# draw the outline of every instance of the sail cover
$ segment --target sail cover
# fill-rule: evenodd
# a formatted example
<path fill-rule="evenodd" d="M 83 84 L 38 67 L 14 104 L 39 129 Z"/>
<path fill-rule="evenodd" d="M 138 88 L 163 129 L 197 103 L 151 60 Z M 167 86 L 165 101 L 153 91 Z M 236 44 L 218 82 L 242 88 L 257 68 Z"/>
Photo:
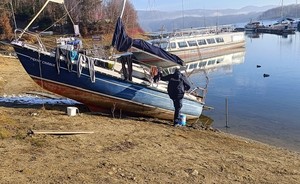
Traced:
<path fill-rule="evenodd" d="M 113 46 L 120 52 L 126 52 L 130 47 L 134 47 L 145 52 L 155 56 L 164 60 L 170 61 L 180 65 L 183 65 L 183 61 L 177 56 L 166 51 L 159 47 L 153 45 L 143 40 L 139 39 L 133 39 L 131 38 L 126 34 L 124 26 L 120 17 L 119 17 L 116 25 L 115 30 L 112 41 L 112 46 Z"/>
<path fill-rule="evenodd" d="M 120 52 L 126 52 L 132 45 L 133 40 L 126 34 L 124 26 L 120 17 L 119 17 L 116 25 L 115 30 L 112 41 L 112 46 L 113 46 Z"/>

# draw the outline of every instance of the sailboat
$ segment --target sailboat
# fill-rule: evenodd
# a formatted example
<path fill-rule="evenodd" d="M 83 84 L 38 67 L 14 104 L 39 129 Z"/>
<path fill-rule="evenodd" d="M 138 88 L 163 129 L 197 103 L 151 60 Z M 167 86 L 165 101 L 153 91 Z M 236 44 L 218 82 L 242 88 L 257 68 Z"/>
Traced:
<path fill-rule="evenodd" d="M 121 15 L 116 26 L 112 44 L 119 52 L 126 52 L 120 56 L 122 61 L 128 61 L 122 73 L 114 68 L 123 66 L 121 63 L 87 55 L 87 51 L 83 49 L 82 43 L 79 38 L 64 38 L 57 40 L 58 44 L 55 48 L 47 49 L 38 34 L 27 31 L 32 23 L 48 3 L 56 3 L 63 4 L 64 0 L 47 0 L 43 7 L 24 29 L 15 29 L 15 38 L 11 43 L 22 65 L 30 77 L 39 85 L 43 88 L 56 94 L 75 100 L 84 104 L 92 111 L 108 112 L 120 110 L 123 114 L 127 114 L 146 117 L 151 117 L 172 120 L 174 111 L 173 104 L 168 95 L 165 82 L 161 81 L 154 81 L 150 78 L 137 76 L 132 71 L 141 66 L 129 62 L 132 55 L 126 53 L 127 49 L 134 47 L 142 49 L 146 52 L 167 62 L 173 62 L 181 66 L 182 61 L 178 56 L 171 54 L 142 40 L 136 40 L 127 36 L 122 21 L 122 16 L 125 8 L 126 0 L 124 0 Z M 187 119 L 193 119 L 197 118 L 201 115 L 204 104 L 204 97 L 206 93 L 206 89 L 200 87 L 194 86 L 193 93 L 187 92 L 183 100 L 182 112 L 186 115 Z M 35 43 L 26 41 L 25 35 L 36 39 Z"/>
<path fill-rule="evenodd" d="M 268 26 L 262 27 L 257 29 L 257 32 L 264 33 L 278 34 L 282 35 L 289 34 L 294 34 L 296 30 L 294 26 L 293 25 L 294 20 L 290 18 L 284 18 L 283 13 L 283 0 L 281 0 L 281 19 L 275 23 Z"/>

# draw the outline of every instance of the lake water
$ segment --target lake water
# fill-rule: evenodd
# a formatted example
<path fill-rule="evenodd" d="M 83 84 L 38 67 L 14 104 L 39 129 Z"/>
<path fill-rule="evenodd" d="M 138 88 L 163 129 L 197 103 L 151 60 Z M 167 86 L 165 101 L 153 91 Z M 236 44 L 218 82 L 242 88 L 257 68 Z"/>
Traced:
<path fill-rule="evenodd" d="M 208 72 L 209 81 L 206 105 L 214 107 L 214 110 L 204 111 L 203 114 L 210 117 L 213 121 L 213 127 L 222 131 L 238 135 L 262 142 L 296 151 L 300 151 L 300 33 L 298 32 L 294 35 L 289 35 L 285 37 L 269 34 L 263 34 L 256 38 L 246 37 L 246 47 L 244 51 L 238 55 L 226 55 L 236 61 L 223 66 L 212 69 Z M 228 126 L 231 128 L 225 128 L 226 122 L 226 116 L 225 99 L 228 98 Z M 194 83 L 200 82 L 196 75 L 191 77 Z M 269 77 L 263 75 L 268 73 Z"/>

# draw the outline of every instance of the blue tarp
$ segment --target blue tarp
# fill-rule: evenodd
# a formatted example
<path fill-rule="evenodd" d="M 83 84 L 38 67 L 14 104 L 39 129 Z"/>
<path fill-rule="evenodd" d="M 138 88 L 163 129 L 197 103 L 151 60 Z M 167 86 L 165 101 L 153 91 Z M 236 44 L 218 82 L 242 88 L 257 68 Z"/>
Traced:
<path fill-rule="evenodd" d="M 165 60 L 167 60 L 175 63 L 181 65 L 183 65 L 183 61 L 177 56 L 168 52 L 161 48 L 153 45 L 143 40 L 139 39 L 133 39 L 131 38 L 126 34 L 124 26 L 120 17 L 119 17 L 116 25 L 115 30 L 113 37 L 112 44 L 119 52 L 127 52 L 129 48 L 133 46 L 134 47 L 138 49 L 142 50 L 147 53 L 154 55 Z"/>

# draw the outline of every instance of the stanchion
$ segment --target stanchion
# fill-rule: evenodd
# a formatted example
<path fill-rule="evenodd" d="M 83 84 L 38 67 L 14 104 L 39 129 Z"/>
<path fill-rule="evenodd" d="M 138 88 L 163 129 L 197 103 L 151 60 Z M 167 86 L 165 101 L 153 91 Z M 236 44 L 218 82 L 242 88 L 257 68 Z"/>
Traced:
<path fill-rule="evenodd" d="M 228 99 L 226 96 L 225 102 L 226 116 L 226 126 L 224 127 L 229 128 L 230 128 L 228 125 Z"/>

